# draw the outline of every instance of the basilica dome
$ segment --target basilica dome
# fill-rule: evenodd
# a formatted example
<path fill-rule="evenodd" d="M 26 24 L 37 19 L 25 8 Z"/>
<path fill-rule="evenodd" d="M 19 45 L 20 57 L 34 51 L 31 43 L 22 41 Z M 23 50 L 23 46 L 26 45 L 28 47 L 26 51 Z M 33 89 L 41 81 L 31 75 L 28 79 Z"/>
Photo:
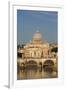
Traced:
<path fill-rule="evenodd" d="M 38 31 L 37 30 L 33 37 L 33 40 L 37 40 L 40 41 L 42 37 L 41 33 Z"/>

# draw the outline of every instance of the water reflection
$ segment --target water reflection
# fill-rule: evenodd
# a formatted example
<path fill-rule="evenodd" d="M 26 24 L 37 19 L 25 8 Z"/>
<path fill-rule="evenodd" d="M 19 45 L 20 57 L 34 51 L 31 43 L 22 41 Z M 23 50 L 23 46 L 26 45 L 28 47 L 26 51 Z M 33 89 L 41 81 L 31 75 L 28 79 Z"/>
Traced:
<path fill-rule="evenodd" d="M 17 78 L 18 80 L 27 79 L 34 79 L 47 78 L 56 78 L 57 76 L 57 72 L 53 71 L 53 69 L 48 67 L 46 68 L 38 67 L 40 68 L 34 67 L 26 67 L 28 68 L 24 68 L 18 69 Z"/>

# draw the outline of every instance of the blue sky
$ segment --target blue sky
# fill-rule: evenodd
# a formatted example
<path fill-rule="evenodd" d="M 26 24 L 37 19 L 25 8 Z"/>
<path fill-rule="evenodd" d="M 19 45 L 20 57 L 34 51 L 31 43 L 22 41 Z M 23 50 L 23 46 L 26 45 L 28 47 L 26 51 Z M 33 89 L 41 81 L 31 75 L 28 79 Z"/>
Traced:
<path fill-rule="evenodd" d="M 57 36 L 58 38 L 57 34 L 58 36 L 58 31 L 57 26 L 58 28 L 57 24 L 58 26 L 58 13 L 53 11 L 36 11 L 32 10 L 34 11 L 28 10 L 17 10 L 17 43 L 20 44 L 24 43 L 25 42 L 30 42 L 28 41 L 32 40 L 32 38 L 34 34 L 37 30 L 42 34 L 42 36 L 43 42 L 45 40 L 49 42 L 49 43 L 53 42 L 57 42 Z"/>

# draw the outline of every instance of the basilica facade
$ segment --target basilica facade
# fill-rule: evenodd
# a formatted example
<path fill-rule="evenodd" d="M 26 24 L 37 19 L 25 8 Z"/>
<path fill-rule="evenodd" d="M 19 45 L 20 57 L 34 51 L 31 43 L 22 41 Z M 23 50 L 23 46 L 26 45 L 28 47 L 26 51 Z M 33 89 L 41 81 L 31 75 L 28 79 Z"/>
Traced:
<path fill-rule="evenodd" d="M 43 43 L 41 34 L 38 30 L 34 35 L 32 41 L 31 41 L 24 46 L 23 50 L 23 54 L 25 58 L 43 58 L 41 57 L 47 58 L 49 54 L 49 43 L 48 42 L 44 42 Z"/>
<path fill-rule="evenodd" d="M 39 31 L 35 31 L 37 32 L 33 35 L 32 41 L 29 42 L 25 44 L 23 48 L 19 49 L 18 48 L 18 53 L 19 51 L 22 55 L 22 58 L 44 58 L 53 57 L 53 56 L 57 54 L 53 52 L 52 54 L 51 49 L 52 47 L 53 49 L 53 44 L 51 47 L 50 45 L 47 41 L 43 41 L 42 38 L 42 36 L 40 32 Z M 57 48 L 57 45 L 54 45 L 54 48 L 56 46 Z"/>
<path fill-rule="evenodd" d="M 25 62 L 35 61 L 35 62 L 39 64 L 39 63 L 43 63 L 43 65 L 45 61 L 56 64 L 57 62 L 57 53 L 56 52 L 52 52 L 51 49 L 56 46 L 57 47 L 56 45 L 50 45 L 47 41 L 43 41 L 42 38 L 42 36 L 40 32 L 38 31 L 37 30 L 33 36 L 32 40 L 24 45 L 22 48 L 18 49 L 18 53 L 21 55 L 21 59 L 19 60 L 18 58 L 18 63 L 21 63 L 19 64 L 24 63 L 25 65 Z"/>

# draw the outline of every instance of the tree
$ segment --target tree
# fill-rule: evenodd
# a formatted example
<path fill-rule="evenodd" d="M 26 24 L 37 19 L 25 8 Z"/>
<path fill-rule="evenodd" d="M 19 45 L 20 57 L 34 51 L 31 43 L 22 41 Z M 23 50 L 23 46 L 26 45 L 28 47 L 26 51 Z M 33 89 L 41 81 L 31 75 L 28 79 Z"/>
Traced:
<path fill-rule="evenodd" d="M 53 52 L 57 53 L 58 52 L 58 48 L 57 47 L 53 47 L 51 50 L 51 52 Z"/>

